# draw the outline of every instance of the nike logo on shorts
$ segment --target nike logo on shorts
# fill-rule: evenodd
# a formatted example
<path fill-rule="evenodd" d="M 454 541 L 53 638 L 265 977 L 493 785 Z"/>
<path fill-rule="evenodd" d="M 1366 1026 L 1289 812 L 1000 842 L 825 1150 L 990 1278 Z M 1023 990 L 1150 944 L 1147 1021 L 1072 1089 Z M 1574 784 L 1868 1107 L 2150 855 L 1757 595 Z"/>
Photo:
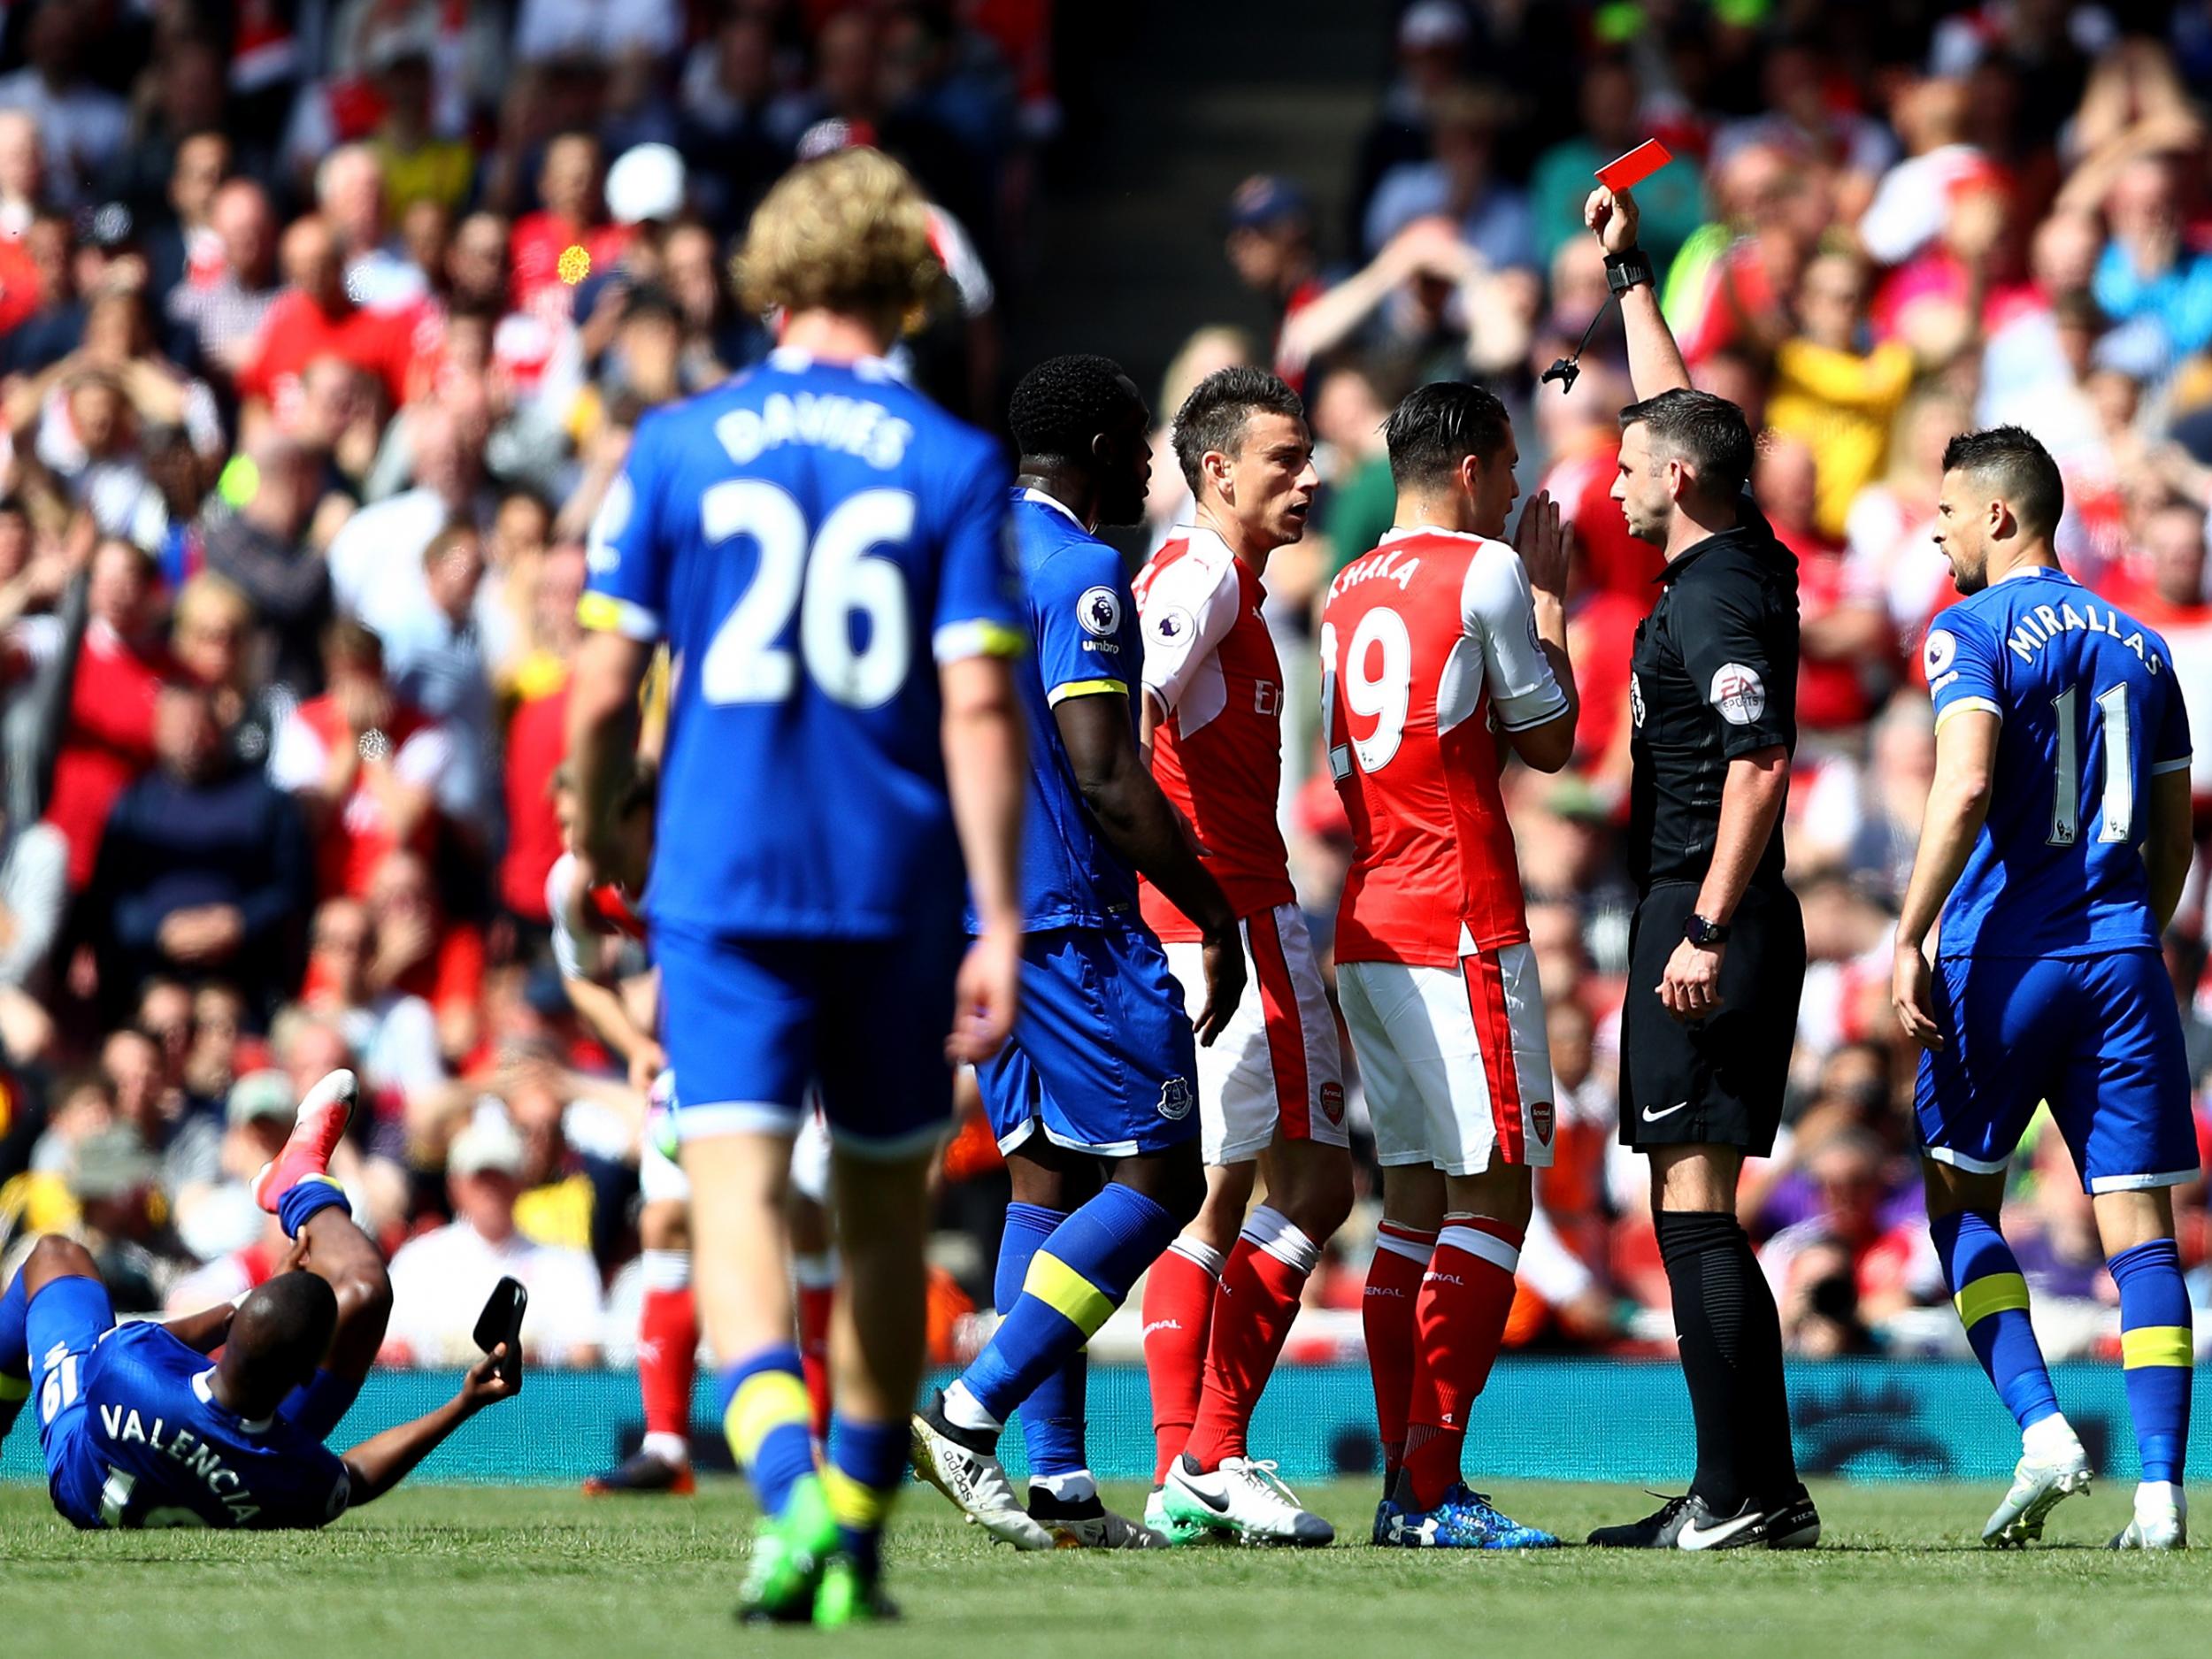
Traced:
<path fill-rule="evenodd" d="M 1641 1113 L 1642 1120 L 1647 1123 L 1655 1123 L 1686 1109 L 1690 1102 L 1686 1100 L 1663 1110 L 1655 1111 L 1648 1107 L 1643 1108 Z"/>

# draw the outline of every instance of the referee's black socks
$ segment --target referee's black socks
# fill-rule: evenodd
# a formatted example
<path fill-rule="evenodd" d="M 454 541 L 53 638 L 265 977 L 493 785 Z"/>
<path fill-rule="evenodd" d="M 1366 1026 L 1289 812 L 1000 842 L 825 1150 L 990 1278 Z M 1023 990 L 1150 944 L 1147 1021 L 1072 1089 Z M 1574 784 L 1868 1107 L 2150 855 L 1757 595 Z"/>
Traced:
<path fill-rule="evenodd" d="M 1657 1237 L 1670 1283 L 1682 1363 L 1694 1408 L 1699 1464 L 1692 1490 L 1718 1516 L 1732 1516 L 1749 1500 L 1766 1509 L 1786 1502 L 1798 1486 L 1791 1442 L 1778 1318 L 1771 1294 L 1740 1223 L 1732 1213 L 1662 1210 L 1655 1217 Z"/>

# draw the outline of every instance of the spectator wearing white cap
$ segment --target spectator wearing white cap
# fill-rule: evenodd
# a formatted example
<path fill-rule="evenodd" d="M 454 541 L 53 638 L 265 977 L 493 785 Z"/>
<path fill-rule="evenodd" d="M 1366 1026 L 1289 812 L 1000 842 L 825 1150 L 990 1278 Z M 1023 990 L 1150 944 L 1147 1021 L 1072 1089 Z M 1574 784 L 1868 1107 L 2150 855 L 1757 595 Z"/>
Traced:
<path fill-rule="evenodd" d="M 522 1335 L 525 1356 L 539 1363 L 581 1366 L 598 1363 L 601 1337 L 601 1290 L 598 1272 L 588 1251 L 536 1244 L 517 1230 L 515 1210 L 526 1156 L 525 1145 L 501 1110 L 481 1110 L 452 1142 L 448 1157 L 449 1190 L 457 1219 L 403 1246 L 390 1265 L 394 1304 L 385 1353 L 386 1363 L 457 1364 L 477 1357 L 472 1333 L 479 1314 L 502 1276 L 522 1282 L 530 1297 Z"/>
<path fill-rule="evenodd" d="M 280 1153 L 295 1121 L 296 1101 L 290 1079 L 281 1071 L 265 1068 L 240 1077 L 228 1090 L 219 1141 L 219 1166 L 207 1178 L 180 1184 L 169 1194 L 179 1241 L 200 1262 L 214 1263 L 247 1251 L 264 1240 L 271 1219 L 254 1200 L 250 1183 L 256 1173 Z M 255 1279 L 196 1306 L 207 1307 L 252 1287 Z"/>

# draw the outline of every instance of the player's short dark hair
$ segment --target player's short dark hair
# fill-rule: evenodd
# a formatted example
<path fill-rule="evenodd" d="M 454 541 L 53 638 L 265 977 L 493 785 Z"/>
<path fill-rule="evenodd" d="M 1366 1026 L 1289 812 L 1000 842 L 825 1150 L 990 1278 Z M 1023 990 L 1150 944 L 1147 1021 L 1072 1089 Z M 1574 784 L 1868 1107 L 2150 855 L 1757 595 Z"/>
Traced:
<path fill-rule="evenodd" d="M 1234 455 L 1239 451 L 1246 422 L 1253 413 L 1278 413 L 1303 421 L 1306 409 L 1300 396 L 1279 377 L 1265 369 L 1241 365 L 1221 369 L 1208 376 L 1187 396 L 1175 419 L 1172 441 L 1179 463 L 1190 488 L 1199 490 L 1202 458 L 1209 451 Z"/>
<path fill-rule="evenodd" d="M 1435 488 L 1447 483 L 1469 455 L 1486 461 L 1503 449 L 1510 436 L 1510 418 L 1502 401 L 1485 386 L 1441 380 L 1417 388 L 1396 404 L 1383 427 L 1394 484 L 1401 490 Z"/>
<path fill-rule="evenodd" d="M 1714 394 L 1686 388 L 1673 388 L 1624 407 L 1619 418 L 1621 430 L 1640 423 L 1645 426 L 1655 449 L 1690 463 L 1704 488 L 1715 495 L 1740 494 L 1749 475 L 1753 457 L 1752 437 L 1744 412 L 1738 405 Z"/>
<path fill-rule="evenodd" d="M 276 1275 L 254 1290 L 240 1305 L 225 1340 L 251 1375 L 275 1382 L 307 1380 L 326 1355 L 338 1319 L 336 1295 L 328 1282 L 309 1271 L 295 1271 Z"/>
<path fill-rule="evenodd" d="M 1960 470 L 1972 473 L 2007 502 L 2026 531 L 2045 534 L 2053 532 L 2063 512 L 2064 495 L 2062 474 L 2047 449 L 2032 433 L 2016 425 L 1955 434 L 1947 445 L 1942 459 L 1943 471 Z"/>
<path fill-rule="evenodd" d="M 1023 457 L 1080 462 L 1090 457 L 1092 441 L 1132 405 L 1132 383 L 1118 363 L 1098 354 L 1075 353 L 1048 358 L 1031 369 L 1015 388 L 1009 409 L 1009 426 Z"/>

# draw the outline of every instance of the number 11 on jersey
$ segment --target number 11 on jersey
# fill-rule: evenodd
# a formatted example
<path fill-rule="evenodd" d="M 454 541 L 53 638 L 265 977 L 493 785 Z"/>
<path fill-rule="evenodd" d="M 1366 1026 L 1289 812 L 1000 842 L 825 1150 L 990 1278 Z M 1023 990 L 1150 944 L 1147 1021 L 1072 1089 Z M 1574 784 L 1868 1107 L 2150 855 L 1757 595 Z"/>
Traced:
<path fill-rule="evenodd" d="M 2133 841 L 2134 803 L 2130 703 L 2127 685 L 2121 683 L 2097 695 L 2094 704 L 2103 722 L 2105 767 L 2100 842 L 2127 843 Z M 2048 845 L 2073 846 L 2078 838 L 2080 772 L 2078 733 L 2077 728 L 2078 687 L 2070 687 L 2052 700 L 2057 731 L 2054 808 Z"/>

